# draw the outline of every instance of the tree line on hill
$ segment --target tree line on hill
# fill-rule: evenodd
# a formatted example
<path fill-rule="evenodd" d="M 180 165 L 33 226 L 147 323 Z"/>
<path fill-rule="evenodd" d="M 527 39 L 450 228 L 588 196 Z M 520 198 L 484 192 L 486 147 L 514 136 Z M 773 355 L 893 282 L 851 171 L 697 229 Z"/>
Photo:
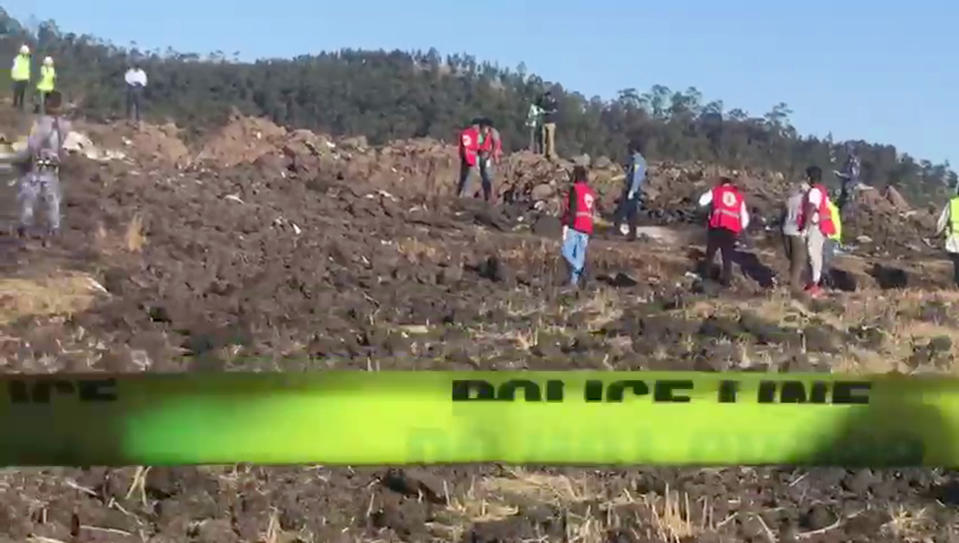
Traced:
<path fill-rule="evenodd" d="M 133 58 L 138 60 L 149 75 L 146 111 L 148 120 L 173 120 L 190 138 L 224 122 L 232 108 L 249 115 L 264 116 L 283 126 L 323 131 L 338 135 L 365 135 L 374 145 L 401 138 L 428 137 L 451 141 L 468 121 L 477 116 L 490 117 L 501 131 L 506 149 L 515 150 L 527 146 L 530 136 L 525 124 L 528 107 L 545 89 L 552 89 L 561 107 L 556 149 L 563 156 L 584 153 L 624 161 L 630 139 L 643 140 L 648 159 L 715 163 L 734 168 L 769 169 L 797 178 L 808 164 L 818 164 L 827 172 L 844 164 L 847 154 L 842 142 L 803 136 L 790 124 L 790 107 L 780 102 L 763 116 L 752 116 L 740 109 L 727 109 L 722 100 L 705 103 L 698 89 L 675 90 L 656 84 L 646 92 L 624 88 L 614 99 L 589 98 L 527 72 L 525 66 L 506 68 L 465 55 L 442 56 L 435 50 L 424 52 L 345 50 L 291 58 L 242 62 L 220 51 L 204 56 L 171 50 L 140 51 L 135 44 L 124 48 L 91 36 L 62 32 L 53 21 L 42 22 L 33 33 L 0 9 L 0 54 L 11 59 L 24 41 L 33 47 L 35 64 L 47 54 L 56 58 L 59 84 L 69 101 L 78 105 L 85 117 L 106 121 L 122 116 L 124 95 L 123 75 Z M 936 164 L 899 152 L 894 146 L 857 141 L 863 168 L 863 181 L 876 185 L 892 184 L 917 204 L 942 200 L 958 180 L 948 163 Z"/>

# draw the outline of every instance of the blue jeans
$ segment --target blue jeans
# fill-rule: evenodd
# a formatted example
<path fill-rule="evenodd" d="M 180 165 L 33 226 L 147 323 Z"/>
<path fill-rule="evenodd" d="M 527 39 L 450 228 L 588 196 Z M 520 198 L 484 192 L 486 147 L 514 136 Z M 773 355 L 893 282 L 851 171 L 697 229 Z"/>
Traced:
<path fill-rule="evenodd" d="M 562 253 L 569 265 L 571 272 L 571 285 L 576 286 L 583 272 L 585 265 L 586 252 L 589 239 L 588 235 L 570 228 L 562 247 Z"/>

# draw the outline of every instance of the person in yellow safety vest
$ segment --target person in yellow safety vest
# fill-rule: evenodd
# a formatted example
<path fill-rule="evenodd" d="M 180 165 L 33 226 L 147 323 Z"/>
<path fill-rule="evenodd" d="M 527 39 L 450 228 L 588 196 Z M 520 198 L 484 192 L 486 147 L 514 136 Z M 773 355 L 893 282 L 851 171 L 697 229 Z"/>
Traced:
<path fill-rule="evenodd" d="M 823 255 L 823 268 L 821 282 L 826 284 L 826 286 L 831 286 L 831 265 L 835 256 L 836 249 L 841 246 L 841 234 L 842 230 L 840 209 L 833 201 L 833 199 L 828 199 L 827 203 L 835 228 L 835 232 L 827 237 L 824 244 Z"/>
<path fill-rule="evenodd" d="M 30 55 L 30 48 L 26 45 L 22 45 L 18 54 L 15 58 L 11 70 L 11 79 L 13 82 L 13 107 L 23 110 L 25 106 L 25 96 L 27 87 L 31 76 Z"/>
<path fill-rule="evenodd" d="M 954 271 L 954 281 L 956 286 L 959 287 L 959 194 L 950 200 L 941 213 L 937 225 L 937 236 L 946 233 L 945 249 L 953 263 Z"/>
<path fill-rule="evenodd" d="M 55 90 L 56 72 L 52 57 L 46 56 L 40 69 L 40 79 L 37 85 L 37 89 L 39 93 L 40 114 L 43 115 L 44 111 L 45 95 Z"/>

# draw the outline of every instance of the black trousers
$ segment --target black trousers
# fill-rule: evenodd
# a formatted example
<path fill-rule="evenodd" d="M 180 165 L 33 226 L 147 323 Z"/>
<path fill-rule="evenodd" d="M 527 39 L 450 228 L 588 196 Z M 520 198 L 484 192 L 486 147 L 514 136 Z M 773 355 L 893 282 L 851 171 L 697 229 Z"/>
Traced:
<path fill-rule="evenodd" d="M 957 287 L 959 284 L 959 253 L 949 253 L 950 259 L 952 260 L 954 269 L 954 281 Z"/>
<path fill-rule="evenodd" d="M 25 96 L 28 83 L 27 81 L 15 81 L 13 85 L 13 107 L 23 109 L 25 106 Z"/>
<path fill-rule="evenodd" d="M 629 228 L 629 236 L 634 239 L 636 236 L 638 213 L 640 202 L 639 197 L 628 198 L 628 190 L 624 190 L 614 217 L 614 228 L 618 231 L 624 219 L 628 222 Z"/>
<path fill-rule="evenodd" d="M 725 285 L 730 285 L 732 276 L 732 267 L 734 259 L 734 248 L 737 235 L 733 232 L 724 228 L 710 228 L 707 233 L 707 246 L 705 260 L 702 268 L 703 276 L 708 277 L 711 266 L 717 252 L 721 252 L 722 266 L 722 274 L 719 280 Z"/>

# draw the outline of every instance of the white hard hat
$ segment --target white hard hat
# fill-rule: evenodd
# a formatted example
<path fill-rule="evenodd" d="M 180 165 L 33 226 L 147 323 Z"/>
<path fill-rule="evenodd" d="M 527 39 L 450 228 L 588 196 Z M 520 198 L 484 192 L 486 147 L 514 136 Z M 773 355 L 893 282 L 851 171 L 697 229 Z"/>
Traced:
<path fill-rule="evenodd" d="M 44 65 L 48 66 L 52 66 L 54 62 L 52 57 L 48 56 L 44 58 L 43 63 Z"/>
<path fill-rule="evenodd" d="M 20 49 L 20 54 L 21 54 L 25 55 L 30 53 L 30 50 L 28 46 L 26 45 L 22 45 Z"/>

